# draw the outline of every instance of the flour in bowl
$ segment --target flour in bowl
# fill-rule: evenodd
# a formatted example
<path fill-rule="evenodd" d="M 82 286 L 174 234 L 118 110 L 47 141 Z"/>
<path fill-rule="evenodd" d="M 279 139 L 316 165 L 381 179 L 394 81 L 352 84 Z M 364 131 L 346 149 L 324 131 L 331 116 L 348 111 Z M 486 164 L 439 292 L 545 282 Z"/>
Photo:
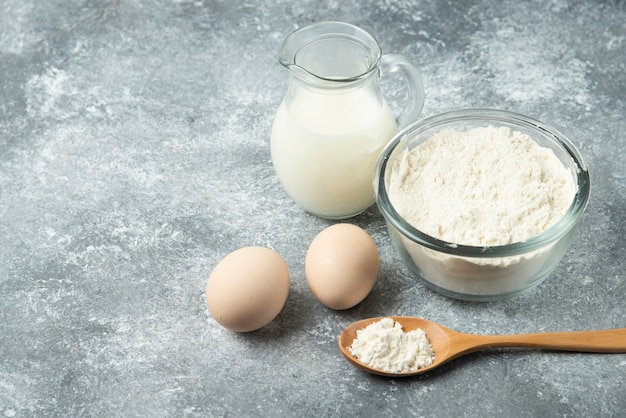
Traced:
<path fill-rule="evenodd" d="M 463 131 L 442 130 L 411 150 L 407 150 L 393 162 L 388 193 L 392 205 L 406 221 L 419 230 L 436 238 L 455 244 L 478 246 L 493 246 L 525 241 L 547 229 L 562 217 L 572 203 L 576 190 L 573 177 L 550 148 L 542 147 L 529 136 L 506 127 L 489 126 Z"/>

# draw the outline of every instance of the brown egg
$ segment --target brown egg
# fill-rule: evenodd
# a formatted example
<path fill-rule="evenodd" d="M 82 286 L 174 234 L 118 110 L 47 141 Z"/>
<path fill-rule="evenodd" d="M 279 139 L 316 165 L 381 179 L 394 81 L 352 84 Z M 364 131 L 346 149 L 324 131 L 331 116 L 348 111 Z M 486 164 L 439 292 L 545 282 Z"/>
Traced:
<path fill-rule="evenodd" d="M 376 282 L 379 269 L 379 256 L 375 242 L 367 232 L 354 225 L 343 223 L 328 227 L 318 234 L 312 242 L 308 250 L 305 261 L 306 279 L 311 290 L 321 303 L 330 308 L 339 310 L 351 308 L 359 303 L 370 293 Z"/>
<path fill-rule="evenodd" d="M 206 288 L 206 298 L 208 309 L 215 320 L 223 326 L 237 332 L 246 332 L 258 329 L 268 324 L 277 316 L 284 306 L 289 292 L 290 280 L 288 268 L 282 257 L 276 252 L 268 248 L 253 246 L 239 249 L 229 254 L 220 261 L 209 276 Z"/>

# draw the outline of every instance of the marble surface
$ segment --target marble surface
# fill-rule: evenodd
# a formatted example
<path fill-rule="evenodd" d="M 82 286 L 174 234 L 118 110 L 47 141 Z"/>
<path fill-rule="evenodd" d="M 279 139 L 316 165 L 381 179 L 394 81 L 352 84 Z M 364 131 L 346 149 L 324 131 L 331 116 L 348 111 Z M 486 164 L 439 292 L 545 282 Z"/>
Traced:
<path fill-rule="evenodd" d="M 318 416 L 622 416 L 626 410 L 626 354 L 605 355 L 505 349 L 476 353 L 415 379 L 388 379 L 357 371 L 342 358 L 336 345 L 339 332 L 352 321 L 378 315 L 418 315 L 455 329 L 472 333 L 516 333 L 625 327 L 626 145 L 626 4 L 622 1 L 364 1 L 72 0 L 3 0 L 0 4 L 0 392 L 1 417 L 58 416 Z M 283 38 L 296 27 L 320 20 L 342 20 L 362 26 L 376 37 L 386 53 L 401 53 L 416 63 L 422 72 L 427 95 L 423 116 L 466 107 L 498 108 L 519 112 L 548 123 L 565 133 L 585 156 L 592 176 L 592 198 L 567 254 L 546 282 L 529 294 L 496 303 L 464 303 L 432 293 L 412 277 L 393 249 L 376 206 L 350 221 L 369 231 L 379 247 L 382 269 L 372 294 L 356 308 L 336 312 L 323 307 L 309 291 L 304 274 L 304 256 L 313 236 L 332 223 L 307 214 L 285 195 L 274 173 L 269 154 L 269 133 L 273 117 L 286 89 L 287 75 L 276 59 Z M 237 334 L 218 326 L 206 308 L 204 289 L 210 270 L 230 251 L 249 244 L 272 247 L 284 257 L 291 271 L 291 289 L 284 309 L 271 324 L 255 333 Z M 391 104 L 402 104 L 402 91 L 390 81 L 384 90 Z"/>

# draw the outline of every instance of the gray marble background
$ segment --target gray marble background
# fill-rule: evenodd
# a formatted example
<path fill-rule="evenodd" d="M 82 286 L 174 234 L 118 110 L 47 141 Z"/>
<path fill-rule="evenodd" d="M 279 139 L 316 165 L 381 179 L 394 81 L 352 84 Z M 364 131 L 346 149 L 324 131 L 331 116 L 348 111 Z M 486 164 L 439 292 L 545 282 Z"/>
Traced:
<path fill-rule="evenodd" d="M 505 349 L 473 354 L 420 377 L 402 380 L 371 376 L 353 368 L 340 356 L 336 338 L 346 324 L 365 317 L 394 314 L 423 316 L 460 331 L 475 333 L 514 333 L 626 327 L 626 274 L 624 270 L 626 223 L 626 5 L 624 1 L 390 1 L 69 0 L 1 0 L 0 5 L 0 403 L 0 415 L 7 417 L 52 416 L 317 416 L 623 416 L 626 410 L 626 356 Z M 276 61 L 282 39 L 297 26 L 330 19 L 356 23 L 377 37 L 385 53 L 402 53 L 422 70 L 427 96 L 423 115 L 467 107 L 508 109 L 547 122 L 568 135 L 587 159 L 592 178 L 592 198 L 568 253 L 552 276 L 532 293 L 506 301 L 486 304 L 460 302 L 435 294 L 413 279 L 395 254 L 376 206 L 352 220 L 373 235 L 382 256 L 380 278 L 369 298 L 349 311 L 332 311 L 322 306 L 308 290 L 302 264 L 310 241 L 330 223 L 305 213 L 282 191 L 269 159 L 269 129 L 286 87 L 287 73 Z M 291 291 L 282 313 L 268 326 L 254 333 L 237 334 L 220 327 L 205 309 L 204 288 L 211 269 L 226 253 L 246 245 L 267 245 L 282 254 L 291 269 Z M 392 79 L 382 86 L 393 106 L 402 104 L 402 89 Z"/>

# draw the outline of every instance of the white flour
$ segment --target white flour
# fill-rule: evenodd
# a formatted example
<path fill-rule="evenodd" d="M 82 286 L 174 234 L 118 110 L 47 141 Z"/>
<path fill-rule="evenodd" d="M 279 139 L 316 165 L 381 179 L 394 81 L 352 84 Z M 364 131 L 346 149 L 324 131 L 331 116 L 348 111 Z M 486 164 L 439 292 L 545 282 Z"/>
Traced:
<path fill-rule="evenodd" d="M 402 325 L 390 318 L 384 318 L 362 329 L 357 331 L 357 337 L 349 348 L 350 352 L 362 362 L 377 369 L 390 373 L 410 372 L 430 365 L 435 357 L 429 341 L 422 329 L 413 330 L 405 333 L 402 329 Z"/>
<path fill-rule="evenodd" d="M 406 151 L 394 163 L 390 177 L 389 198 L 399 214 L 413 226 L 429 235 L 451 243 L 478 246 L 503 245 L 523 241 L 544 231 L 564 215 L 573 200 L 576 188 L 573 177 L 550 149 L 542 147 L 527 135 L 504 127 L 483 127 L 464 132 L 444 131 L 437 133 L 410 151 Z"/>

